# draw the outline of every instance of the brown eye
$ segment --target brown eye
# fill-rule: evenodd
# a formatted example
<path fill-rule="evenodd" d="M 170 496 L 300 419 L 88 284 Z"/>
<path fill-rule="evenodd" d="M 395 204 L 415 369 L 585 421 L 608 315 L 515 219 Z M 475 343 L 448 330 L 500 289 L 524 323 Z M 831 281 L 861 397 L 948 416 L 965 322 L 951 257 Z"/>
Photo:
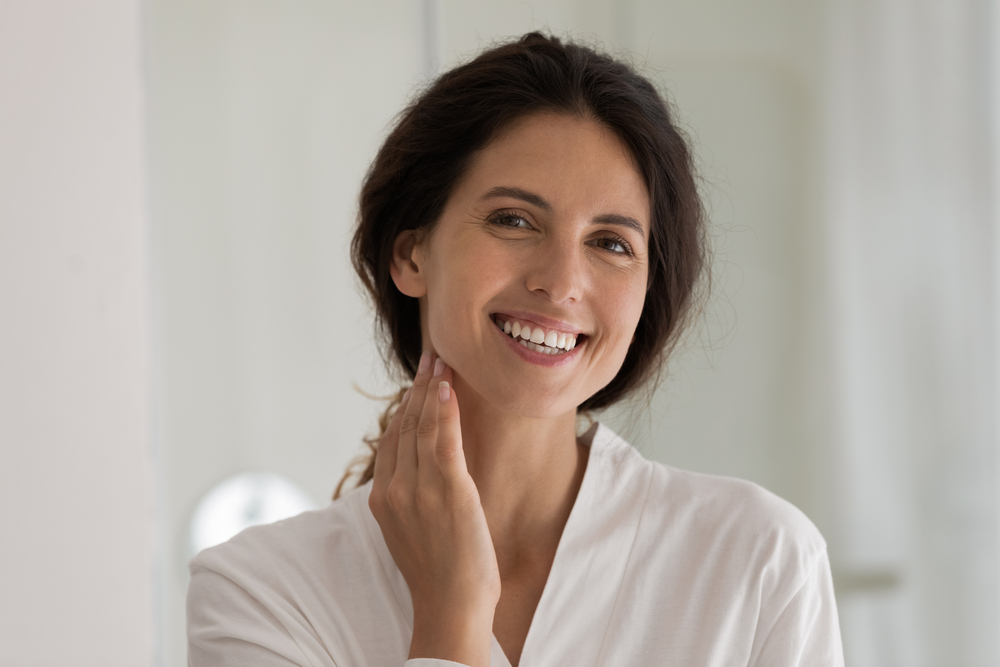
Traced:
<path fill-rule="evenodd" d="M 499 212 L 489 217 L 488 221 L 492 224 L 502 227 L 521 229 L 530 229 L 531 225 L 524 217 L 518 214 L 510 212 Z"/>
<path fill-rule="evenodd" d="M 616 254 L 628 255 L 632 255 L 631 248 L 624 239 L 613 237 L 603 237 L 594 241 L 595 246 Z"/>

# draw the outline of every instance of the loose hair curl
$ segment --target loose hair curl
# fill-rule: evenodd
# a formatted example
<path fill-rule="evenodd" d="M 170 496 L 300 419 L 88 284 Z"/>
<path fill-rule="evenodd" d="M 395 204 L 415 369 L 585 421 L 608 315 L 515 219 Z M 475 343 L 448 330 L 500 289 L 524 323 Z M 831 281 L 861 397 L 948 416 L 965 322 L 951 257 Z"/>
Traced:
<path fill-rule="evenodd" d="M 594 120 L 614 132 L 627 148 L 649 191 L 651 220 L 647 290 L 642 313 L 622 367 L 612 381 L 578 406 L 578 412 L 606 408 L 644 386 L 655 387 L 665 363 L 688 319 L 706 257 L 704 213 L 698 192 L 691 152 L 657 89 L 631 66 L 587 47 L 535 32 L 488 50 L 469 62 L 443 74 L 403 111 L 368 171 L 361 190 L 359 220 L 351 245 L 352 263 L 375 308 L 376 327 L 384 360 L 412 380 L 422 349 L 418 300 L 402 294 L 390 278 L 393 242 L 405 230 L 430 230 L 439 218 L 454 187 L 474 157 L 514 121 L 530 113 L 551 112 Z M 372 478 L 377 438 L 367 438 L 370 453 L 350 467 L 333 496 L 359 468 L 358 485 Z M 382 432 L 402 395 L 398 393 L 379 422 Z"/>

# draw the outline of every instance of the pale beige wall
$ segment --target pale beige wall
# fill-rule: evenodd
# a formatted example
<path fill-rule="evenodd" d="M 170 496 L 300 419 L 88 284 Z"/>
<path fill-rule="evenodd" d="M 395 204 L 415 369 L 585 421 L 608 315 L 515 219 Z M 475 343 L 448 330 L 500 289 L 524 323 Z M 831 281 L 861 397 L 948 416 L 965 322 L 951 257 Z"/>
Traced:
<path fill-rule="evenodd" d="M 197 502 L 216 482 L 249 469 L 277 472 L 299 485 L 318 502 L 327 501 L 347 462 L 359 451 L 361 435 L 374 424 L 375 407 L 352 386 L 378 393 L 385 385 L 371 341 L 372 325 L 348 264 L 347 249 L 361 178 L 390 122 L 421 78 L 422 58 L 419 6 L 416 2 L 333 3 L 322 0 L 284 3 L 210 0 L 150 2 L 147 17 L 151 163 L 162 420 L 165 533 L 163 619 L 165 665 L 185 664 L 184 599 L 186 593 L 189 519 Z"/>
<path fill-rule="evenodd" d="M 59 665 L 139 667 L 154 664 L 155 521 L 151 445 L 149 292 L 140 3 L 134 0 L 77 2 L 0 2 L 0 459 L 0 665 Z"/>

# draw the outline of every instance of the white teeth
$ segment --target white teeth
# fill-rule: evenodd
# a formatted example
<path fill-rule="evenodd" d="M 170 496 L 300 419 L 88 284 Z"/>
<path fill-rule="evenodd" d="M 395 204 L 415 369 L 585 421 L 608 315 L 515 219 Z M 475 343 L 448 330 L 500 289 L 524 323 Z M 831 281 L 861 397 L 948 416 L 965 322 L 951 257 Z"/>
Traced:
<path fill-rule="evenodd" d="M 577 342 L 577 336 L 573 334 L 551 331 L 546 332 L 542 327 L 532 328 L 515 320 L 503 321 L 498 317 L 494 320 L 498 327 L 527 348 L 546 354 L 561 354 L 574 348 Z"/>
<path fill-rule="evenodd" d="M 554 348 L 550 348 L 543 345 L 535 344 L 525 340 L 520 340 L 519 343 L 523 346 L 538 352 L 550 355 L 557 354 L 561 354 Z"/>

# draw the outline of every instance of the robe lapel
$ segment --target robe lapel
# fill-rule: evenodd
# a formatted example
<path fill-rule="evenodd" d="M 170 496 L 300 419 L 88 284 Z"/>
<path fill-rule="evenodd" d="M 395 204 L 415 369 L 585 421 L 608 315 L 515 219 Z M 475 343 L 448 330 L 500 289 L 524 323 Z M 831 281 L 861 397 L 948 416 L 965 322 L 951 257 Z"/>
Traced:
<path fill-rule="evenodd" d="M 582 438 L 590 441 L 590 451 L 584 479 L 559 543 L 554 561 L 522 650 L 519 667 L 528 667 L 569 664 L 579 667 L 594 665 L 600 652 L 632 550 L 650 482 L 642 457 L 629 445 L 608 428 L 597 422 Z M 379 526 L 367 505 L 367 494 L 359 494 L 358 512 L 400 609 L 412 633 L 413 611 L 409 590 L 386 545 Z M 511 667 L 509 662 L 494 636 L 491 651 L 491 667 Z"/>
<path fill-rule="evenodd" d="M 371 549 L 376 553 L 381 565 L 381 569 L 407 623 L 412 637 L 413 619 L 413 610 L 412 601 L 407 584 L 389 552 L 380 528 L 368 505 L 368 498 L 371 488 L 371 482 L 367 482 L 368 491 L 358 495 L 364 500 L 358 504 L 359 520 L 364 523 L 370 542 Z M 406 637 L 408 646 L 410 637 Z"/>
<path fill-rule="evenodd" d="M 591 438 L 590 453 L 584 479 L 558 546 L 551 570 L 526 638 L 519 665 L 525 667 L 572 664 L 576 667 L 594 665 L 599 655 L 631 554 L 650 482 L 644 459 L 629 445 L 605 426 L 596 423 L 585 436 Z"/>

